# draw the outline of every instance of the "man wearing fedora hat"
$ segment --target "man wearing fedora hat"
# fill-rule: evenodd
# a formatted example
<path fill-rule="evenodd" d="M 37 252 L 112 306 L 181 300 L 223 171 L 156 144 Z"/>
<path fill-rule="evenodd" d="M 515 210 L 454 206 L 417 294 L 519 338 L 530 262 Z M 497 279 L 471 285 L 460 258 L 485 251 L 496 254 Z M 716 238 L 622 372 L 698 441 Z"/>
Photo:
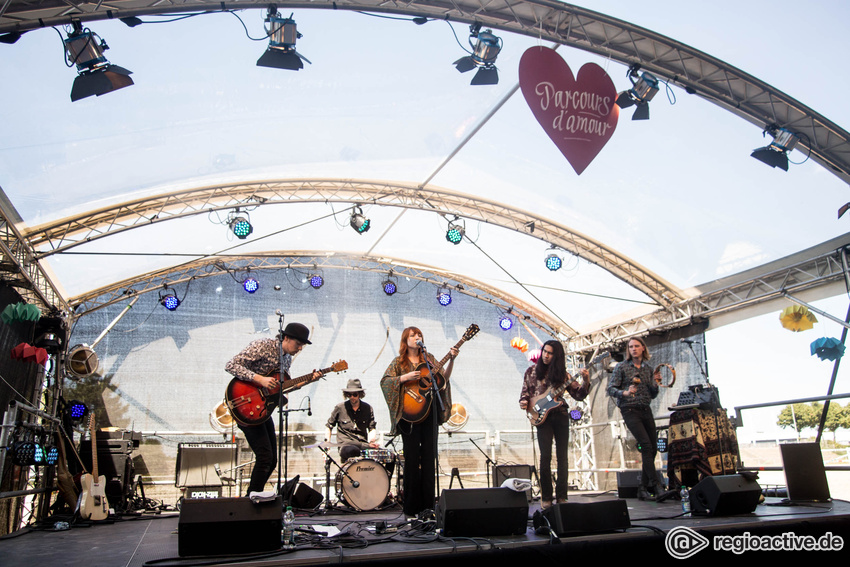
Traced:
<path fill-rule="evenodd" d="M 376 425 L 373 409 L 368 403 L 362 401 L 365 396 L 365 392 L 359 379 L 349 379 L 347 386 L 342 390 L 345 401 L 335 406 L 327 423 L 326 441 L 330 441 L 333 428 L 337 427 L 337 443 L 341 445 L 340 450 L 340 456 L 345 460 L 361 455 L 361 449 L 378 446 L 375 441 Z"/>
<path fill-rule="evenodd" d="M 242 351 L 231 359 L 225 367 L 226 371 L 239 379 L 263 388 L 274 389 L 279 385 L 277 374 L 281 372 L 288 373 L 293 356 L 299 353 L 305 345 L 313 344 L 309 341 L 309 330 L 305 325 L 298 323 L 289 323 L 282 332 L 281 340 L 270 338 L 253 341 Z M 255 462 L 247 494 L 264 491 L 265 485 L 277 465 L 277 440 L 273 420 L 267 419 L 262 423 L 249 426 L 237 423 L 245 438 L 255 455 Z M 323 373 L 314 370 L 313 379 L 319 379 Z"/>

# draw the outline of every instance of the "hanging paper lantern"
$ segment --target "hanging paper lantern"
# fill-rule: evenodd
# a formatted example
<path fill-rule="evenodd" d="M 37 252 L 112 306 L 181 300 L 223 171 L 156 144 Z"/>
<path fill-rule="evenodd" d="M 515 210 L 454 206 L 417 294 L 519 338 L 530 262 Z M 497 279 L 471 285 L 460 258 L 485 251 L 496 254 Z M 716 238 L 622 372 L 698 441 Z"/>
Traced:
<path fill-rule="evenodd" d="M 541 349 L 535 349 L 531 351 L 530 351 L 527 356 L 530 363 L 535 364 L 536 364 L 540 357 L 542 353 Z"/>
<path fill-rule="evenodd" d="M 516 337 L 511 340 L 511 346 L 519 350 L 524 353 L 528 351 L 528 345 L 527 341 L 519 337 Z"/>
<path fill-rule="evenodd" d="M 806 307 L 799 305 L 793 305 L 784 309 L 780 315 L 780 321 L 783 327 L 792 331 L 797 332 L 812 329 L 814 323 L 818 322 L 817 318 Z"/>
<path fill-rule="evenodd" d="M 829 360 L 834 361 L 842 357 L 845 351 L 845 346 L 838 339 L 824 337 L 816 340 L 810 344 L 811 355 L 816 355 L 822 360 Z"/>
<path fill-rule="evenodd" d="M 9 304 L 0 314 L 0 320 L 7 324 L 10 324 L 16 321 L 36 321 L 40 319 L 41 313 L 36 305 L 24 303 Z"/>

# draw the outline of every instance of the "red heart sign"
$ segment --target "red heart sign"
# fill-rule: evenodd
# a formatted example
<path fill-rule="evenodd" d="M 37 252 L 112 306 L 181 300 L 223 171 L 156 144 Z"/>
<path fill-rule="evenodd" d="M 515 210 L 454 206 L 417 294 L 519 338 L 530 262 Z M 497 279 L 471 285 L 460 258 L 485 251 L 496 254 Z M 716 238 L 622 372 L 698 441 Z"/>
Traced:
<path fill-rule="evenodd" d="M 569 66 L 554 50 L 544 47 L 532 47 L 525 51 L 519 65 L 519 81 L 525 99 L 540 124 L 574 169 L 580 175 L 606 144 L 613 134 L 618 121 L 619 109 L 616 105 L 616 90 L 611 79 L 601 67 L 593 63 L 582 65 L 576 81 Z"/>

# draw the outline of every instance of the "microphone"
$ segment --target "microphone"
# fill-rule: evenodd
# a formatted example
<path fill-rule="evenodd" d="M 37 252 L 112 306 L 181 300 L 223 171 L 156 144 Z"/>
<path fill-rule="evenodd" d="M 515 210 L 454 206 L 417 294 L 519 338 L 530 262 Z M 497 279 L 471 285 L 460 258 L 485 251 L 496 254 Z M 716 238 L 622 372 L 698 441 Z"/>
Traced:
<path fill-rule="evenodd" d="M 275 314 L 281 317 L 284 315 L 280 309 L 276 309 L 275 312 Z"/>
<path fill-rule="evenodd" d="M 695 344 L 702 344 L 701 342 L 688 339 L 680 339 L 680 341 L 681 343 L 690 345 Z"/>
<path fill-rule="evenodd" d="M 308 403 L 308 408 L 307 412 L 308 416 L 312 416 L 311 405 L 311 398 L 309 397 L 307 397 Z"/>
<path fill-rule="evenodd" d="M 416 343 L 420 348 L 424 350 L 425 348 L 425 346 L 422 340 L 417 340 Z"/>

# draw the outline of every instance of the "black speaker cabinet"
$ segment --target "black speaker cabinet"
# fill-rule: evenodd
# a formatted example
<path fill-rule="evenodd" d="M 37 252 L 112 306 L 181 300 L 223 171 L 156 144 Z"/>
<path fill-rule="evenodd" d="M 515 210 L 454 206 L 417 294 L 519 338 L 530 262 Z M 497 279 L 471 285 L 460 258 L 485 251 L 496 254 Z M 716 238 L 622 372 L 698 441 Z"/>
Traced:
<path fill-rule="evenodd" d="M 753 512 L 758 504 L 762 489 L 756 481 L 738 474 L 734 475 L 712 476 L 706 477 L 689 491 L 692 514 L 712 516 L 723 516 L 749 513 Z"/>
<path fill-rule="evenodd" d="M 437 526 L 446 537 L 465 536 L 477 537 L 481 536 L 522 535 L 526 533 L 528 520 L 528 504 L 525 492 L 517 492 L 508 488 L 474 488 L 470 489 L 444 489 L 437 505 Z"/>
<path fill-rule="evenodd" d="M 557 504 L 543 511 L 543 515 L 548 521 L 551 527 L 559 537 L 593 533 L 609 532 L 628 529 L 631 525 L 626 501 L 620 499 L 586 503 L 576 503 L 570 502 Z"/>
<path fill-rule="evenodd" d="M 310 509 L 314 509 L 323 501 L 323 497 L 320 493 L 304 483 L 299 483 L 294 490 L 291 501 L 292 508 Z"/>
<path fill-rule="evenodd" d="M 281 546 L 282 514 L 282 498 L 278 497 L 274 501 L 258 503 L 254 503 L 248 498 L 188 499 L 182 501 L 178 526 L 178 554 L 182 556 L 243 554 L 278 550 Z"/>
<path fill-rule="evenodd" d="M 641 472 L 630 470 L 628 471 L 618 471 L 617 473 L 618 498 L 637 498 L 638 488 L 640 484 L 640 478 Z"/>

